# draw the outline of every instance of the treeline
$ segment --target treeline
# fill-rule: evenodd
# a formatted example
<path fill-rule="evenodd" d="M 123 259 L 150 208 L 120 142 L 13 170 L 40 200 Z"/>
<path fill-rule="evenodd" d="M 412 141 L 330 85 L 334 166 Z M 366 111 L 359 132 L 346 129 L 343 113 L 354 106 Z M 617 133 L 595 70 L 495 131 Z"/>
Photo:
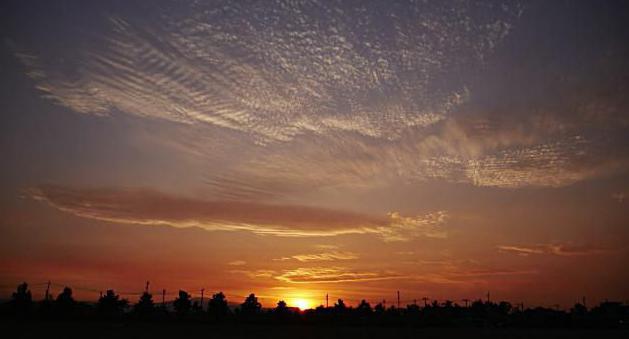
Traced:
<path fill-rule="evenodd" d="M 178 296 L 171 304 L 155 303 L 151 294 L 146 290 L 134 305 L 111 290 L 106 291 L 95 304 L 75 301 L 72 295 L 72 289 L 66 286 L 56 298 L 48 295 L 41 301 L 33 301 L 27 283 L 18 286 L 10 301 L 2 304 L 0 311 L 3 318 L 36 321 L 97 321 L 184 322 L 190 321 L 220 324 L 247 323 L 278 324 L 304 324 L 332 326 L 404 326 L 427 327 L 514 327 L 549 328 L 557 327 L 570 328 L 629 328 L 629 305 L 618 302 L 603 302 L 589 310 L 585 305 L 577 303 L 568 311 L 540 307 L 523 309 L 508 302 L 473 301 L 469 306 L 461 306 L 450 301 L 440 303 L 436 301 L 424 305 L 410 304 L 403 308 L 387 307 L 380 303 L 373 307 L 363 299 L 357 307 L 349 307 L 340 299 L 331 307 L 322 306 L 304 311 L 289 306 L 280 300 L 275 308 L 263 309 L 256 296 L 251 293 L 238 307 L 230 308 L 223 292 L 215 293 L 203 306 L 185 291 L 179 291 Z"/>

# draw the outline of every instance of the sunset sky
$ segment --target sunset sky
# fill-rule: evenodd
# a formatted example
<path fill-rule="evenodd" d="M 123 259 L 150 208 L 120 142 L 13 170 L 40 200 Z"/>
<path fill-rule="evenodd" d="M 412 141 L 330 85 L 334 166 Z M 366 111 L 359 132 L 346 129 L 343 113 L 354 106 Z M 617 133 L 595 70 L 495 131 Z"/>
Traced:
<path fill-rule="evenodd" d="M 135 303 L 147 280 L 159 301 L 164 288 L 170 300 L 180 288 L 196 296 L 224 291 L 230 301 L 239 302 L 253 291 L 267 307 L 284 298 L 291 305 L 315 306 L 340 297 L 353 306 L 361 299 L 393 304 L 399 289 L 403 305 L 428 296 L 431 300 L 490 298 L 534 305 L 569 307 L 584 295 L 594 303 L 604 299 L 629 301 L 629 116 L 629 3 L 620 1 L 117 1 L 3 1 L 0 7 L 0 298 L 8 298 L 19 282 L 28 281 L 36 298 L 43 296 L 45 282 L 51 279 L 55 296 L 67 284 L 81 300 L 96 300 L 100 291 L 113 288 Z"/>

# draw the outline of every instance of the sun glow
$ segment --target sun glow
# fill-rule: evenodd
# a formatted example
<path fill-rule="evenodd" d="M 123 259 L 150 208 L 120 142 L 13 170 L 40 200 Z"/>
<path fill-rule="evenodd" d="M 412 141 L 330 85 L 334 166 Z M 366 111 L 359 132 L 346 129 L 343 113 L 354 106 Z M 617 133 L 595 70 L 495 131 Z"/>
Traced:
<path fill-rule="evenodd" d="M 292 300 L 292 306 L 298 307 L 300 310 L 304 310 L 312 308 L 313 303 L 310 300 L 301 298 L 297 298 Z"/>

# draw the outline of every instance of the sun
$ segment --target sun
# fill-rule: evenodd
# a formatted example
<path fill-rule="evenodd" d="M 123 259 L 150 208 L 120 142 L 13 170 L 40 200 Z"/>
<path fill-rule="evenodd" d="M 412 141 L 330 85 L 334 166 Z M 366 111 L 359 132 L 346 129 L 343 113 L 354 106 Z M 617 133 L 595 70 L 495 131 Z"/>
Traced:
<path fill-rule="evenodd" d="M 301 298 L 295 298 L 297 299 L 293 299 L 292 304 L 293 306 L 298 307 L 301 311 L 312 308 L 312 302 L 309 300 Z"/>

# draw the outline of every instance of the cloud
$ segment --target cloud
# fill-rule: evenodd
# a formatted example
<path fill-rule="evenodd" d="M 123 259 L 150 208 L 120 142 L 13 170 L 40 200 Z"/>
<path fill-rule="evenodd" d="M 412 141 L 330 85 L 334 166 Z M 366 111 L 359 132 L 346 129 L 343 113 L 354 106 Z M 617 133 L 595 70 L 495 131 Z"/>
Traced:
<path fill-rule="evenodd" d="M 226 163 L 229 155 L 239 158 L 232 167 L 217 171 L 214 160 L 204 180 L 218 197 L 255 200 L 328 187 L 368 187 L 404 182 L 443 181 L 487 187 L 517 188 L 531 186 L 558 187 L 629 168 L 626 151 L 610 151 L 610 143 L 626 144 L 626 84 L 614 77 L 591 78 L 587 84 L 569 82 L 536 104 L 512 105 L 510 101 L 522 101 L 520 88 L 504 94 L 510 104 L 501 106 L 502 99 L 491 98 L 492 107 L 477 107 L 474 88 L 460 74 L 482 69 L 483 62 L 508 35 L 523 10 L 517 3 L 488 4 L 481 1 L 470 3 L 420 3 L 397 7 L 362 4 L 275 1 L 265 6 L 224 2 L 195 4 L 173 11 L 156 4 L 145 10 L 158 19 L 148 22 L 119 13 L 106 18 L 103 31 L 90 32 L 84 43 L 58 51 L 24 52 L 25 48 L 13 48 L 43 96 L 77 112 L 99 116 L 113 116 L 119 113 L 184 125 L 196 131 L 198 135 L 172 138 L 191 154 Z M 247 149 L 231 153 L 232 142 L 205 137 L 231 131 Z M 378 24 L 381 17 L 389 17 L 391 29 L 382 30 Z M 491 81 L 484 85 L 497 87 L 496 92 L 510 85 Z"/>
<path fill-rule="evenodd" d="M 429 272 L 425 274 L 412 276 L 411 279 L 420 282 L 443 284 L 460 284 L 469 286 L 469 284 L 478 283 L 486 283 L 493 279 L 501 277 L 518 277 L 539 274 L 539 271 L 534 269 L 521 270 L 499 269 L 479 269 L 475 270 L 457 270 L 441 272 Z"/>
<path fill-rule="evenodd" d="M 65 212 L 86 218 L 118 223 L 146 225 L 166 225 L 183 228 L 188 227 L 198 227 L 208 230 L 247 231 L 262 235 L 268 235 L 290 237 L 319 237 L 352 234 L 370 234 L 378 236 L 387 241 L 403 241 L 418 237 L 443 238 L 447 234 L 442 230 L 447 218 L 447 212 L 440 211 L 421 216 L 404 217 L 395 211 L 383 217 L 320 208 L 290 205 L 274 205 L 249 202 L 221 201 L 206 201 L 180 197 L 145 189 L 74 189 L 56 186 L 41 186 L 28 192 L 33 199 L 47 202 L 51 206 Z"/>
<path fill-rule="evenodd" d="M 289 199 L 304 192 L 336 191 L 340 193 L 384 188 L 395 189 L 396 186 L 426 182 L 444 182 L 514 189 L 525 187 L 561 187 L 591 178 L 617 173 L 629 167 L 627 157 L 608 155 L 609 145 L 594 136 L 580 135 L 582 131 L 558 132 L 555 123 L 528 123 L 524 126 L 512 120 L 496 126 L 478 117 L 465 120 L 449 119 L 443 122 L 429 135 L 411 134 L 399 140 L 376 143 L 354 135 L 342 135 L 299 138 L 288 144 L 257 150 L 255 154 L 246 155 L 238 167 L 224 173 L 207 172 L 206 181 L 216 195 L 251 200 L 263 198 Z"/>
<path fill-rule="evenodd" d="M 284 261 L 293 259 L 302 262 L 330 261 L 351 260 L 357 259 L 360 257 L 356 254 L 351 252 L 346 252 L 334 251 L 332 252 L 328 252 L 312 254 L 302 254 L 279 258 L 274 260 L 280 261 Z"/>
<path fill-rule="evenodd" d="M 523 270 L 501 269 L 476 269 L 478 270 L 473 270 L 456 272 L 452 272 L 448 275 L 453 278 L 484 277 L 500 276 L 525 275 L 532 274 L 536 274 L 539 272 L 536 270 Z"/>
<path fill-rule="evenodd" d="M 314 249 L 315 248 L 323 250 L 336 250 L 340 248 L 338 245 L 326 244 L 316 244 L 318 245 L 314 245 Z"/>
<path fill-rule="evenodd" d="M 516 276 L 538 274 L 537 270 L 525 270 L 484 268 L 464 269 L 451 267 L 442 269 L 432 272 L 426 272 L 422 274 L 410 275 L 403 275 L 395 272 L 387 271 L 368 271 L 356 270 L 345 267 L 313 267 L 303 268 L 284 270 L 279 274 L 274 276 L 275 279 L 291 283 L 329 283 L 350 282 L 373 281 L 382 280 L 401 279 L 425 282 L 454 284 L 467 283 L 471 281 L 483 282 L 494 277 L 505 276 Z"/>
<path fill-rule="evenodd" d="M 240 131 L 257 138 L 259 142 L 290 141 L 297 135 L 307 133 L 352 132 L 375 138 L 398 138 L 402 129 L 432 125 L 440 120 L 465 98 L 465 86 L 454 76 L 451 84 L 433 84 L 432 78 L 463 68 L 479 67 L 483 60 L 507 34 L 520 8 L 506 4 L 492 9 L 482 4 L 461 3 L 456 6 L 418 3 L 407 8 L 372 6 L 368 2 L 359 6 L 342 3 L 276 1 L 265 6 L 229 2 L 219 3 L 197 3 L 174 11 L 156 5 L 145 9 L 154 20 L 146 21 L 121 15 L 110 16 L 104 23 L 105 31 L 85 30 L 93 43 L 81 44 L 78 50 L 68 49 L 62 60 L 73 65 L 74 72 L 64 72 L 53 62 L 58 58 L 21 58 L 44 96 L 77 112 L 108 116 L 112 111 L 188 124 L 207 124 Z M 382 15 L 395 19 L 390 30 L 381 30 L 377 23 Z M 445 12 L 457 18 L 453 21 Z M 362 18 L 356 22 L 347 18 Z"/>
<path fill-rule="evenodd" d="M 233 270 L 229 271 L 229 273 L 236 274 L 241 274 L 246 276 L 252 279 L 265 278 L 269 278 L 273 277 L 276 273 L 276 272 L 272 270 L 267 270 L 262 269 L 258 270 L 251 270 L 253 271 L 245 270 Z"/>
<path fill-rule="evenodd" d="M 618 249 L 588 245 L 556 244 L 536 244 L 538 245 L 525 246 L 501 245 L 497 247 L 500 252 L 516 254 L 520 256 L 543 255 L 570 256 L 581 256 L 602 254 L 617 251 Z"/>
<path fill-rule="evenodd" d="M 381 272 L 359 271 L 352 270 L 344 267 L 313 267 L 309 268 L 299 268 L 285 271 L 274 278 L 276 279 L 290 283 L 331 283 L 352 282 L 397 279 L 403 278 L 403 276 L 393 273 Z"/>
<path fill-rule="evenodd" d="M 410 278 L 417 281 L 433 283 L 454 284 L 484 283 L 495 278 L 506 277 L 515 277 L 533 275 L 540 273 L 535 269 L 523 268 L 503 267 L 491 265 L 487 265 L 475 259 L 462 259 L 442 258 L 444 259 L 421 260 L 417 263 L 420 265 L 422 273 L 414 275 Z"/>
<path fill-rule="evenodd" d="M 234 266 L 242 266 L 246 265 L 246 261 L 240 260 L 237 260 L 229 262 L 228 261 L 227 265 Z"/>
<path fill-rule="evenodd" d="M 626 200 L 626 196 L 624 192 L 618 192 L 613 194 L 612 193 L 612 198 L 618 202 L 618 203 L 622 203 Z"/>
<path fill-rule="evenodd" d="M 388 214 L 390 218 L 390 223 L 388 227 L 381 228 L 381 231 L 385 239 L 390 241 L 401 240 L 411 237 L 422 235 L 429 238 L 440 238 L 442 239 L 447 237 L 447 233 L 439 226 L 445 224 L 448 217 L 447 213 L 443 211 L 440 211 L 428 214 L 423 216 L 409 217 L 405 217 L 396 212 L 392 212 Z"/>

